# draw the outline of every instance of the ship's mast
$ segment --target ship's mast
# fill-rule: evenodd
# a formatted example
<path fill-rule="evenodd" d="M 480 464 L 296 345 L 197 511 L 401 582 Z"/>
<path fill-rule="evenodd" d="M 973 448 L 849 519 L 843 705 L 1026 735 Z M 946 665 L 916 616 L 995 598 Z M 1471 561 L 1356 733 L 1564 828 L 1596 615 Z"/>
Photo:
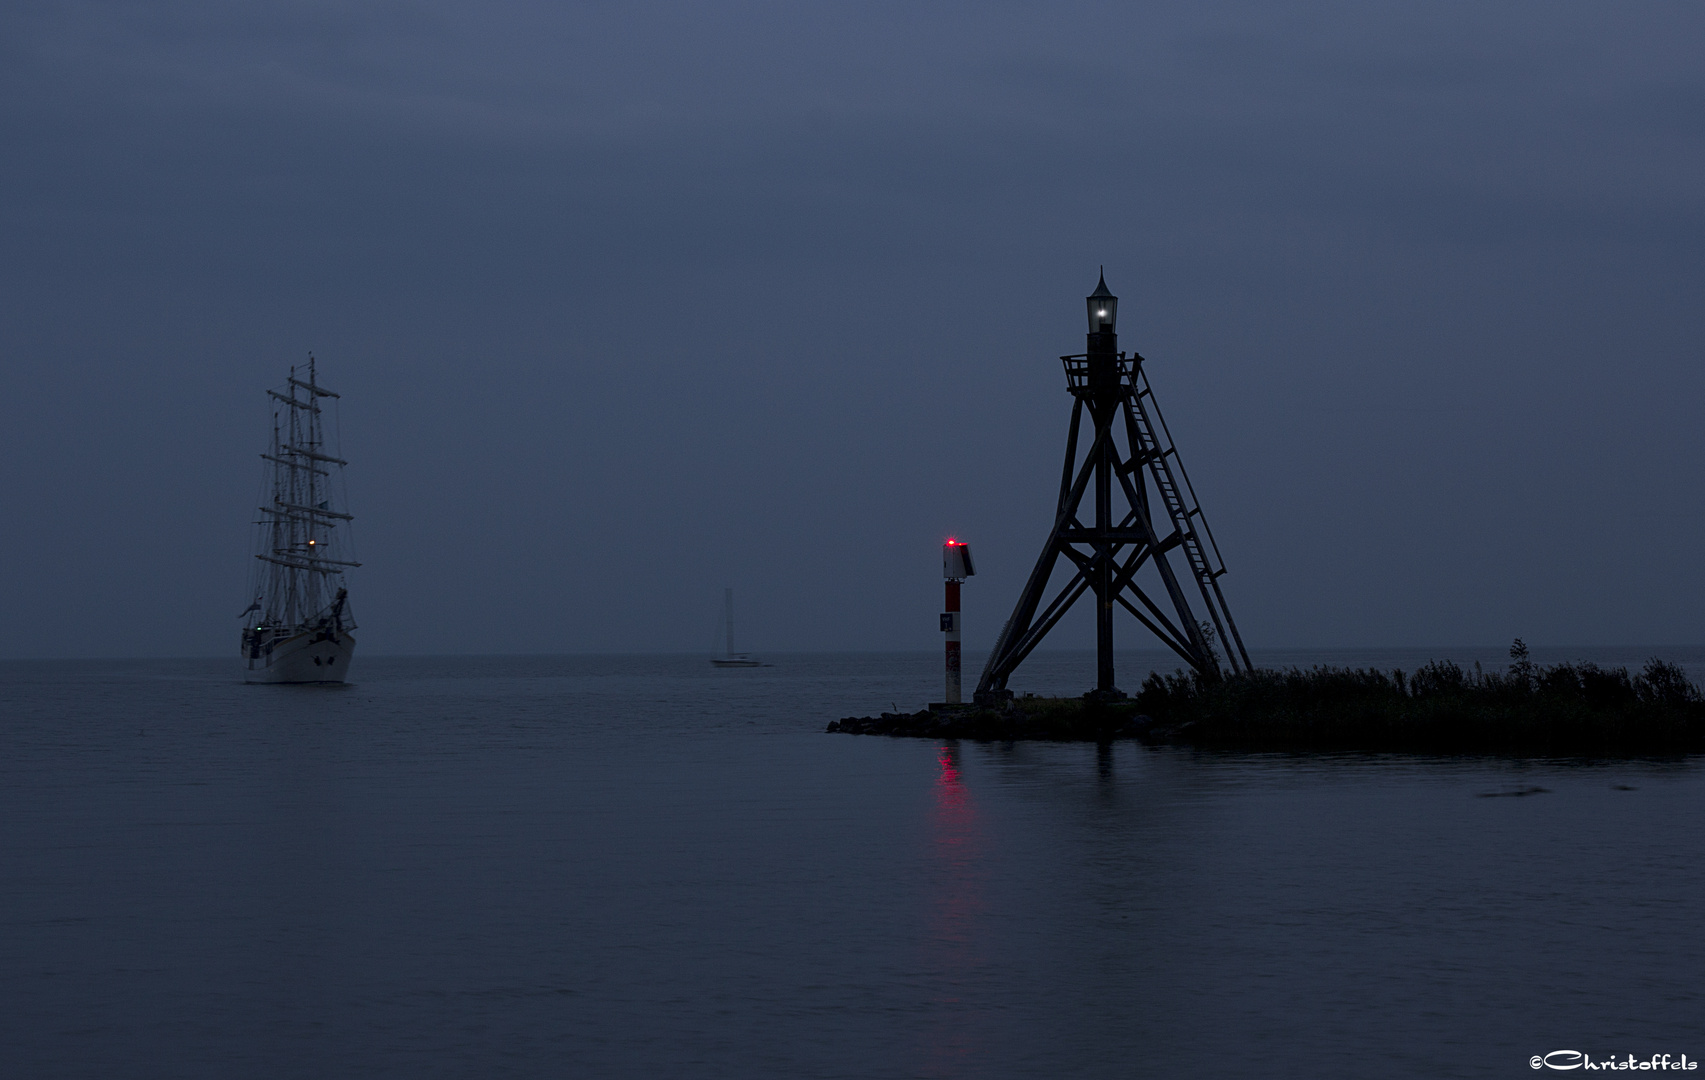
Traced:
<path fill-rule="evenodd" d="M 341 469 L 347 462 L 327 451 L 321 401 L 339 395 L 318 384 L 315 360 L 310 356 L 304 381 L 293 366 L 284 389 L 267 391 L 275 403 L 271 451 L 263 456 L 271 465 L 267 505 L 261 506 L 262 544 L 255 557 L 261 562 L 258 625 L 292 629 L 325 619 L 343 620 L 343 571 L 360 564 L 345 556 L 339 534 L 353 516 L 333 507 L 332 469 Z M 342 626 L 350 629 L 354 623 L 344 620 Z"/>
<path fill-rule="evenodd" d="M 731 658 L 734 656 L 733 615 L 732 587 L 725 588 L 725 635 L 726 655 Z"/>

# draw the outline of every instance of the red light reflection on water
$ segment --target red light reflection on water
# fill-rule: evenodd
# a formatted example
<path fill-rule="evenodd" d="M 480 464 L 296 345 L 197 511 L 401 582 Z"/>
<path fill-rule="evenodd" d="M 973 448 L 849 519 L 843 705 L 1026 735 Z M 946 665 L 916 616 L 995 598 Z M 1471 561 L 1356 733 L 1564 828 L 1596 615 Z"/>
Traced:
<path fill-rule="evenodd" d="M 959 750 L 956 745 L 938 746 L 938 763 L 940 770 L 936 784 L 939 810 L 962 810 L 969 806 L 969 796 L 963 786 L 958 760 Z"/>
<path fill-rule="evenodd" d="M 981 918 L 985 910 L 982 829 L 976 802 L 963 777 L 959 745 L 946 743 L 938 748 L 931 850 L 933 861 L 931 911 L 924 960 L 926 976 L 934 989 L 930 999 L 940 1019 L 940 1027 L 933 1032 L 925 1052 L 928 1063 L 923 1074 L 933 1076 L 971 1075 L 979 1071 L 974 1008 L 965 995 L 981 978 L 985 963 L 981 938 Z"/>

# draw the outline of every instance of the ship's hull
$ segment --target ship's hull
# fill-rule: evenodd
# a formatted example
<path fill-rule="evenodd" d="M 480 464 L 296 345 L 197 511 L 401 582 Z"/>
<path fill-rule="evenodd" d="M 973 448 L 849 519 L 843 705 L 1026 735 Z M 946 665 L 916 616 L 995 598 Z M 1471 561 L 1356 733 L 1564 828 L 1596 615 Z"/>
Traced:
<path fill-rule="evenodd" d="M 244 681 L 250 683 L 341 683 L 345 681 L 356 640 L 349 634 L 315 630 L 305 630 L 295 635 L 279 638 L 243 651 Z"/>

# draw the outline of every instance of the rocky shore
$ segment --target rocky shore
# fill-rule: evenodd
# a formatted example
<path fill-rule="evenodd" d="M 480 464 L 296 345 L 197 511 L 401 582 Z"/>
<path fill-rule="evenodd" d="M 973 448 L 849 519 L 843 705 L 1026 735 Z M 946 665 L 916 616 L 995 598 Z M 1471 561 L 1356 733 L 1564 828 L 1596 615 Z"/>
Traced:
<path fill-rule="evenodd" d="M 951 707 L 922 710 L 914 713 L 883 713 L 876 717 L 851 717 L 829 723 L 828 733 L 984 740 L 1108 741 L 1114 739 L 1142 737 L 1155 729 L 1151 719 L 1140 714 L 1132 702 L 1101 703 L 1075 699 L 1033 697 L 1011 700 L 999 708 Z"/>

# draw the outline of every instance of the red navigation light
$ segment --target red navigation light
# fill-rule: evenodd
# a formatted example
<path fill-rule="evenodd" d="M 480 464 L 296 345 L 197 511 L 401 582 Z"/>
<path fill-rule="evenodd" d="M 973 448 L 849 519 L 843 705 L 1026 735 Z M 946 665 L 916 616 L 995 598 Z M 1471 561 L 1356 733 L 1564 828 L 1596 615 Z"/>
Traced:
<path fill-rule="evenodd" d="M 968 544 L 950 536 L 944 543 L 943 555 L 944 563 L 944 576 L 948 581 L 962 580 L 974 574 Z"/>

